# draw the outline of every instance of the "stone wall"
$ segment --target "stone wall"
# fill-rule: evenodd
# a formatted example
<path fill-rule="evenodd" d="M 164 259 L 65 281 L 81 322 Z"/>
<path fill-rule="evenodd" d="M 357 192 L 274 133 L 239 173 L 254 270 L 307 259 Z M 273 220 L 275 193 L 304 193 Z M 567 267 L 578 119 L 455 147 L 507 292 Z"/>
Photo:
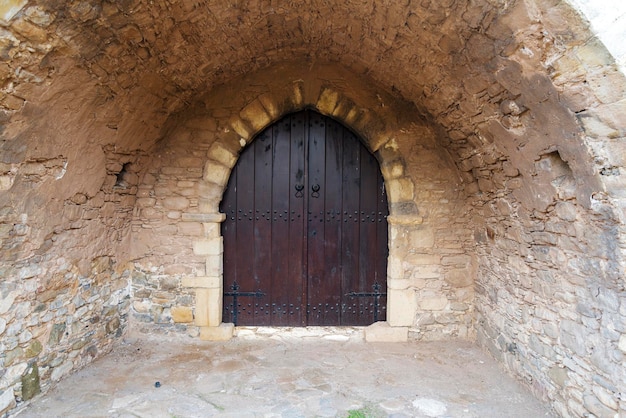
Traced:
<path fill-rule="evenodd" d="M 222 262 L 219 203 L 230 172 L 240 151 L 263 128 L 288 113 L 310 106 L 341 121 L 360 134 L 379 159 L 387 187 L 390 204 L 389 278 L 388 321 L 391 326 L 407 328 L 413 339 L 439 339 L 450 336 L 468 338 L 472 333 L 475 263 L 471 254 L 472 231 L 462 197 L 462 185 L 449 158 L 436 142 L 436 133 L 411 106 L 383 93 L 369 80 L 356 79 L 340 67 L 316 65 L 312 74 L 297 65 L 286 65 L 264 72 L 255 73 L 217 89 L 174 122 L 172 131 L 166 135 L 155 159 L 138 190 L 137 216 L 133 222 L 133 255 L 138 273 L 133 276 L 133 308 L 138 319 L 166 323 L 192 323 L 201 326 L 217 326 L 221 323 Z M 253 86 L 241 92 L 239 85 Z M 199 297 L 210 298 L 208 302 L 198 301 Z M 196 288 L 195 295 L 186 286 Z M 332 86 L 325 80 L 333 78 Z"/>
<path fill-rule="evenodd" d="M 79 192 L 64 200 L 58 199 L 44 200 L 45 196 L 61 197 L 59 182 L 63 179 L 67 165 L 65 157 L 29 161 L 15 166 L 17 173 L 10 192 L 0 192 L 0 243 L 2 250 L 0 293 L 0 413 L 32 397 L 58 380 L 109 351 L 114 340 L 122 335 L 128 322 L 130 270 L 118 259 L 119 247 L 127 238 L 137 187 L 139 159 L 136 155 L 121 154 L 105 149 L 105 165 L 95 181 L 101 183 L 100 190 Z M 15 205 L 14 196 L 22 196 L 24 200 Z"/>
<path fill-rule="evenodd" d="M 555 198 L 555 202 L 543 211 L 528 212 L 513 199 L 506 197 L 485 208 L 485 230 L 477 232 L 480 243 L 478 247 L 477 318 L 478 341 L 518 376 L 522 377 L 537 393 L 550 400 L 561 416 L 584 416 L 590 413 L 598 417 L 612 417 L 624 414 L 623 383 L 626 378 L 624 332 L 626 324 L 623 279 L 616 264 L 615 229 L 613 215 L 604 202 L 594 202 L 594 211 L 586 210 L 574 201 Z"/>

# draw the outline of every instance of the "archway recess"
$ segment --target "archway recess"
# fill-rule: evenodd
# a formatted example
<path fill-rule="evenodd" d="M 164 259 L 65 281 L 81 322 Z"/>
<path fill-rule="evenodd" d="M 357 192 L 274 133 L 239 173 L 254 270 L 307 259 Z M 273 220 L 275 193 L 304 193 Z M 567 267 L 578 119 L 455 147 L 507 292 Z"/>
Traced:
<path fill-rule="evenodd" d="M 221 272 L 219 202 L 226 179 L 242 148 L 262 128 L 286 113 L 309 106 L 340 120 L 362 136 L 378 158 L 391 196 L 389 280 L 390 304 L 389 330 L 411 339 L 472 337 L 566 416 L 626 414 L 618 389 L 625 380 L 624 273 L 626 249 L 626 82 L 620 68 L 625 55 L 606 50 L 601 32 L 613 33 L 623 50 L 623 9 L 587 10 L 593 26 L 596 16 L 612 16 L 601 27 L 591 28 L 571 4 L 590 6 L 600 1 L 508 0 L 383 1 L 311 1 L 7 0 L 0 5 L 0 256 L 0 342 L 8 351 L 0 386 L 0 414 L 20 396 L 22 376 L 37 363 L 45 386 L 107 352 L 129 323 L 144 321 L 196 332 L 194 321 L 205 326 L 216 317 L 206 300 Z"/>
<path fill-rule="evenodd" d="M 247 76 L 242 80 L 215 90 L 196 107 L 196 111 L 188 112 L 173 124 L 169 144 L 161 152 L 164 157 L 150 178 L 162 178 L 165 167 L 180 165 L 179 159 L 192 148 L 206 149 L 207 160 L 203 167 L 197 206 L 187 208 L 172 222 L 185 231 L 200 227 L 202 237 L 191 239 L 192 254 L 177 254 L 178 264 L 185 258 L 203 260 L 203 266 L 191 277 L 182 277 L 183 286 L 195 290 L 194 323 L 201 327 L 201 337 L 209 339 L 228 338 L 233 328 L 222 323 L 223 248 L 220 225 L 225 216 L 219 212 L 219 203 L 240 151 L 260 132 L 286 114 L 303 109 L 314 109 L 339 121 L 362 137 L 365 145 L 378 159 L 389 199 L 389 260 L 387 272 L 387 321 L 369 334 L 369 339 L 406 340 L 417 317 L 443 319 L 421 327 L 424 338 L 434 338 L 446 334 L 465 336 L 470 335 L 473 263 L 470 255 L 449 256 L 445 253 L 469 245 L 469 234 L 458 235 L 444 230 L 442 222 L 448 223 L 446 212 L 454 212 L 461 204 L 458 186 L 461 181 L 450 159 L 436 142 L 436 133 L 413 106 L 380 90 L 367 79 L 363 79 L 336 65 L 316 65 L 305 70 L 298 64 L 287 63 Z M 234 86 L 243 83 L 256 86 L 253 98 L 231 94 Z M 141 230 L 135 241 L 135 248 L 141 248 L 140 243 L 160 240 L 153 231 Z M 420 151 L 406 160 L 401 150 L 417 139 Z M 422 178 L 409 175 L 408 170 L 419 165 L 430 170 Z M 158 199 L 145 200 L 151 211 L 159 207 Z M 435 188 L 427 184 L 433 177 L 439 185 Z M 460 225 L 468 220 L 461 215 L 455 221 Z M 426 192 L 416 204 L 422 184 Z M 451 261 L 445 265 L 438 263 L 442 258 Z M 189 225 L 181 228 L 180 221 Z"/>

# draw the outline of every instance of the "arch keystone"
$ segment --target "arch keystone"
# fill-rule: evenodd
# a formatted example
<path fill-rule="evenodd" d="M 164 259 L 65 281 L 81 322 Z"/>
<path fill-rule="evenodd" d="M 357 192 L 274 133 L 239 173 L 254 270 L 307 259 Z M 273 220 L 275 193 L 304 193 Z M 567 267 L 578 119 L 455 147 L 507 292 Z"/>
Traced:
<path fill-rule="evenodd" d="M 322 113 L 329 115 L 333 115 L 333 113 L 337 105 L 339 98 L 339 93 L 329 88 L 323 88 L 319 96 L 318 100 L 316 104 L 317 109 Z"/>

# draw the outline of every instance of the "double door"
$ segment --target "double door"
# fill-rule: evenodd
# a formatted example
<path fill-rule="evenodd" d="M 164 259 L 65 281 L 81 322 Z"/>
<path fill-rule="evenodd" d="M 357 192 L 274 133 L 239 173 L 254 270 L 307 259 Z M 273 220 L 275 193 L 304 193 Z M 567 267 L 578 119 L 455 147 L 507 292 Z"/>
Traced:
<path fill-rule="evenodd" d="M 264 130 L 242 153 L 231 175 L 221 206 L 227 218 L 222 225 L 224 244 L 224 276 L 223 321 L 249 326 L 366 325 L 385 319 L 386 307 L 387 223 L 388 208 L 384 185 L 377 161 L 352 132 L 336 121 L 309 110 L 290 115 Z"/>

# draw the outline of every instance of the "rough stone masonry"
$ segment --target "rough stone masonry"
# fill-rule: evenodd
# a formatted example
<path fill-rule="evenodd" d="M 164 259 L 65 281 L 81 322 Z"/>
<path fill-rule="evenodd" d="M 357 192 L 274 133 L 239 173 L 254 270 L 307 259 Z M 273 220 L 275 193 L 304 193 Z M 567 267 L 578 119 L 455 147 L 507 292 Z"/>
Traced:
<path fill-rule="evenodd" d="M 476 341 L 563 416 L 613 417 L 626 414 L 626 295 L 624 289 L 626 198 L 624 172 L 626 153 L 626 80 L 612 56 L 579 13 L 565 0 L 325 1 L 270 0 L 215 2 L 199 0 L 6 0 L 0 6 L 0 413 L 5 413 L 106 352 L 132 321 L 146 321 L 208 339 L 229 339 L 233 329 L 221 321 L 223 264 L 219 201 L 240 152 L 265 127 L 292 112 L 309 107 L 338 120 L 357 133 L 379 162 L 389 197 L 388 321 L 370 330 L 371 339 L 426 340 L 461 338 Z"/>

